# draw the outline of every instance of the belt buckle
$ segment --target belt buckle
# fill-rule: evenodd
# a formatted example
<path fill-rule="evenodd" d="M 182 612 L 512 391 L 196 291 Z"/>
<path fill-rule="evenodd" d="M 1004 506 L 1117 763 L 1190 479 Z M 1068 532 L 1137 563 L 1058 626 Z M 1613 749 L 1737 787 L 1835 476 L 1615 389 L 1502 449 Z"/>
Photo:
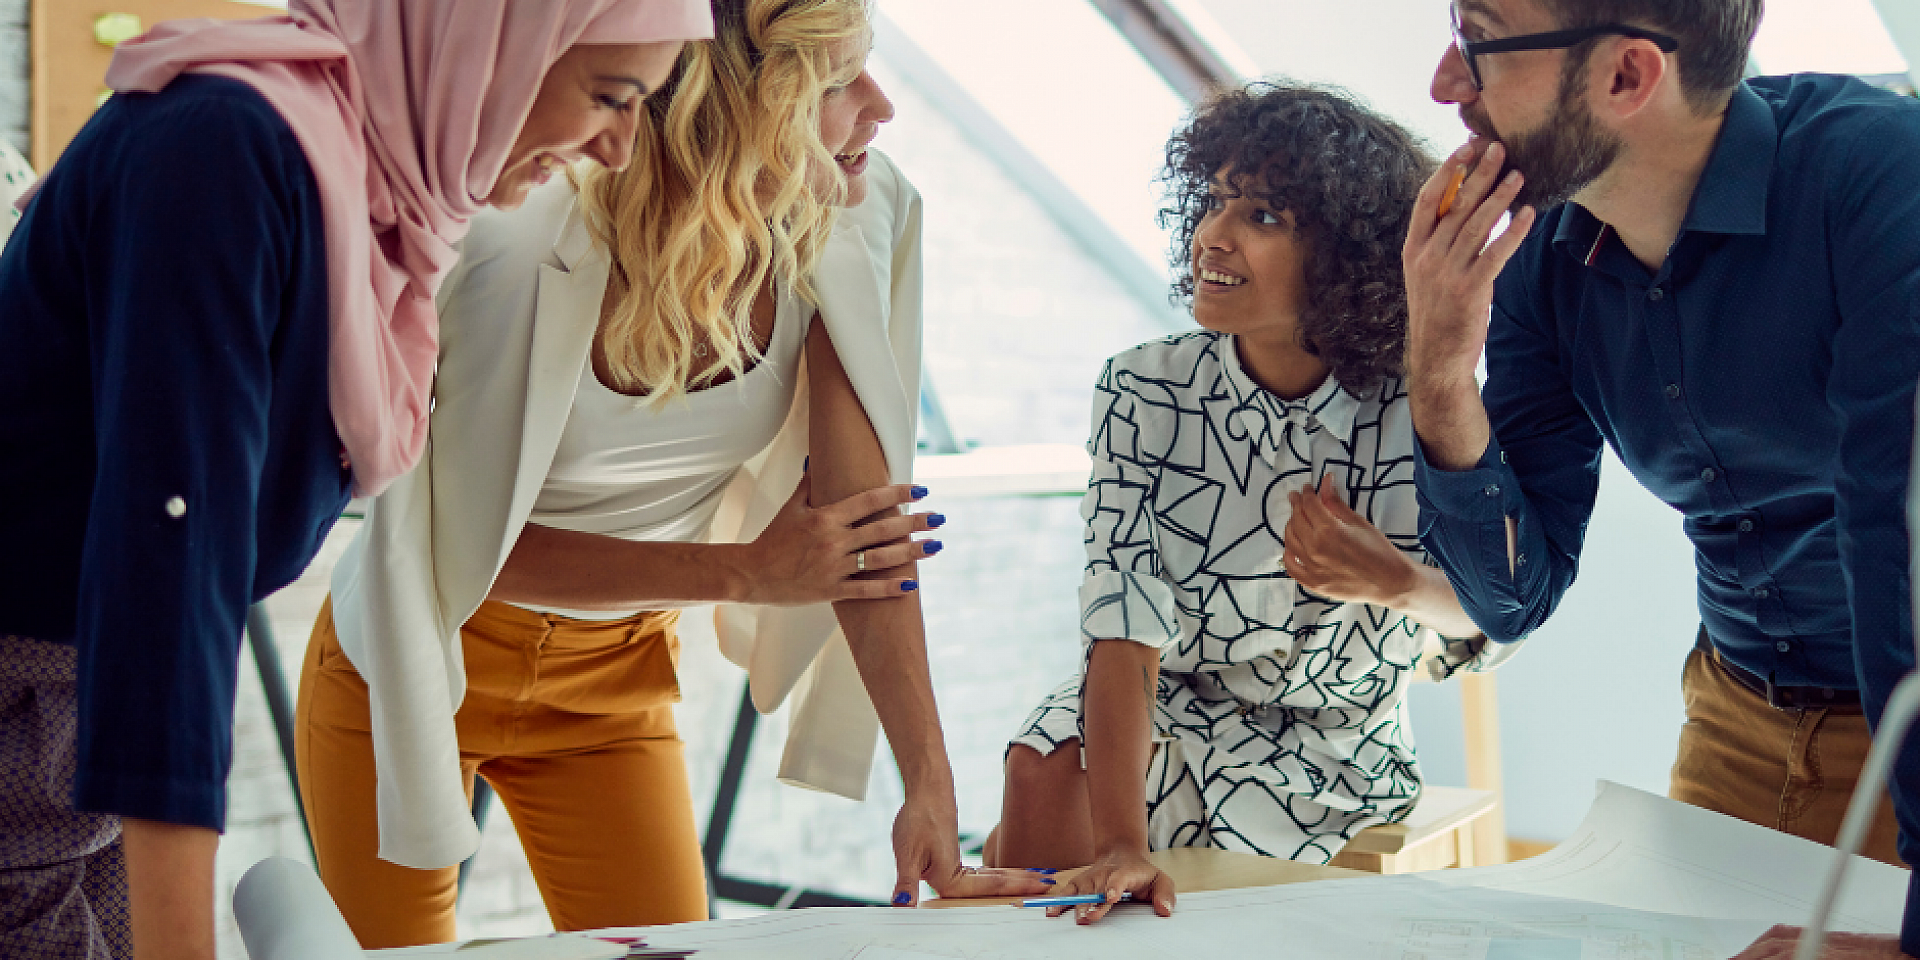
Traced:
<path fill-rule="evenodd" d="M 1773 709 L 1782 710 L 1798 709 L 1798 705 L 1786 702 L 1784 689 L 1774 684 L 1773 675 L 1771 671 L 1762 678 L 1765 685 L 1765 694 L 1768 705 Z"/>

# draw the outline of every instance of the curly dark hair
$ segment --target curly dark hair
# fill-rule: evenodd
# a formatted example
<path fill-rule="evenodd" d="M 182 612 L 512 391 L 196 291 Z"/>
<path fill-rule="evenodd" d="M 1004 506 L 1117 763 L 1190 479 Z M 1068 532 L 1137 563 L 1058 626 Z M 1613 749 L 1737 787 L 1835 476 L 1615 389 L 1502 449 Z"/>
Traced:
<path fill-rule="evenodd" d="M 1166 184 L 1166 200 L 1159 216 L 1161 226 L 1175 229 L 1169 257 L 1174 270 L 1173 301 L 1190 308 L 1195 287 L 1190 246 L 1209 206 L 1215 176 L 1232 172 L 1236 189 L 1261 198 L 1276 215 L 1287 210 L 1294 215 L 1296 232 L 1308 248 L 1307 301 L 1301 320 L 1302 346 L 1328 363 L 1334 376 L 1350 393 L 1366 394 L 1385 377 L 1402 374 L 1408 311 L 1401 255 L 1416 195 L 1437 166 L 1417 137 L 1337 88 L 1260 81 L 1213 95 L 1169 141 L 1160 181 Z"/>

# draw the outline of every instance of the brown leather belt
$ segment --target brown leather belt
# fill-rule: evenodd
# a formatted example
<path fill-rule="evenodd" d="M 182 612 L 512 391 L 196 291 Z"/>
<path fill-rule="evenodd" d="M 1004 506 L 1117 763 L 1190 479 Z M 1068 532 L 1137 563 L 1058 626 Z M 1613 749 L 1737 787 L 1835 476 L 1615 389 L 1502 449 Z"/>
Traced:
<path fill-rule="evenodd" d="M 1826 709 L 1838 714 L 1859 714 L 1863 712 L 1859 691 L 1815 686 L 1782 686 L 1774 684 L 1770 677 L 1762 677 L 1731 662 L 1721 655 L 1702 626 L 1697 637 L 1696 646 L 1717 666 L 1720 671 L 1739 685 L 1765 700 L 1772 708 L 1784 710 Z"/>

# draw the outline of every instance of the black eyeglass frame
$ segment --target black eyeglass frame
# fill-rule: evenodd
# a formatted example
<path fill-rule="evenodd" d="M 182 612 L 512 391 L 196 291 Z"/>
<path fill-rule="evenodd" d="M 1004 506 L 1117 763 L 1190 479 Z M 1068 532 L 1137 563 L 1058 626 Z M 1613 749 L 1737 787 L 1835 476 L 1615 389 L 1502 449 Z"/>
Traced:
<path fill-rule="evenodd" d="M 1459 8 L 1452 8 L 1451 29 L 1455 45 L 1465 63 L 1477 91 L 1485 90 L 1477 65 L 1476 57 L 1495 53 L 1569 48 L 1596 37 L 1615 35 L 1652 42 L 1664 52 L 1673 52 L 1680 44 L 1675 38 L 1654 31 L 1619 23 L 1611 23 L 1480 41 L 1467 40 L 1462 34 Z"/>

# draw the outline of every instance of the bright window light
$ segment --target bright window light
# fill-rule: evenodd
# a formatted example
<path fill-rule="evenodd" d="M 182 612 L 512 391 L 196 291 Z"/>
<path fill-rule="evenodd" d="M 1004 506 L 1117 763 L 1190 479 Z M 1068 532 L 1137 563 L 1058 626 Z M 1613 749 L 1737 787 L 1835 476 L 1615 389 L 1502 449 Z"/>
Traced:
<path fill-rule="evenodd" d="M 1429 140 L 1436 154 L 1443 155 L 1465 141 L 1467 134 L 1454 107 L 1433 103 L 1429 93 L 1435 69 L 1450 43 L 1447 0 L 1344 0 L 1338 3 L 1283 3 L 1272 0 L 1182 0 L 1203 9 L 1238 42 L 1238 47 L 1257 64 L 1262 75 L 1340 85 Z"/>
<path fill-rule="evenodd" d="M 1753 45 L 1753 54 L 1761 72 L 1768 75 L 1803 72 L 1818 72 L 1875 75 L 1907 72 L 1908 65 L 1888 32 L 1871 0 L 1769 0 L 1762 25 Z"/>
<path fill-rule="evenodd" d="M 1153 180 L 1162 165 L 1164 142 L 1185 114 L 1185 103 L 1090 3 L 1057 0 L 888 0 L 881 11 L 1090 207 L 1109 228 L 1154 268 L 1165 263 L 1169 237 L 1155 223 L 1161 192 Z"/>

